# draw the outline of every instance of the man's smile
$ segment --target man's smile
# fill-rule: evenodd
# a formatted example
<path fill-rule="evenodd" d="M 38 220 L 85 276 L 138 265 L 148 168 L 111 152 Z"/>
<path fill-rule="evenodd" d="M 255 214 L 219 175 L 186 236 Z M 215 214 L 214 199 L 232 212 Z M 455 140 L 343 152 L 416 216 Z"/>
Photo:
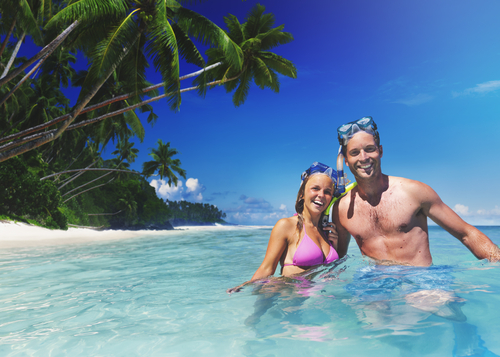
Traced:
<path fill-rule="evenodd" d="M 373 165 L 372 163 L 368 163 L 366 164 L 360 164 L 357 166 L 361 169 L 370 169 Z"/>

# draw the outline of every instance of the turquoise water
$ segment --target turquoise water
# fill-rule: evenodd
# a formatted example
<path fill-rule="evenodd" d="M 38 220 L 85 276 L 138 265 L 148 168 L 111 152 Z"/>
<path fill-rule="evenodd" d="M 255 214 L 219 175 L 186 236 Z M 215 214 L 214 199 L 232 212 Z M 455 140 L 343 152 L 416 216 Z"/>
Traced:
<path fill-rule="evenodd" d="M 196 354 L 206 356 L 342 356 L 407 356 L 500 355 L 500 264 L 477 261 L 462 244 L 438 227 L 430 227 L 430 238 L 434 264 L 431 268 L 375 267 L 360 255 L 356 245 L 351 245 L 348 258 L 312 272 L 303 280 L 279 279 L 268 284 L 255 284 L 229 296 L 224 290 L 249 279 L 263 258 L 270 232 L 267 228 L 233 228 L 215 227 L 206 230 L 167 232 L 164 237 L 137 238 L 113 242 L 3 250 L 0 255 L 0 356 L 190 356 Z M 500 227 L 480 227 L 496 244 L 500 244 Z"/>

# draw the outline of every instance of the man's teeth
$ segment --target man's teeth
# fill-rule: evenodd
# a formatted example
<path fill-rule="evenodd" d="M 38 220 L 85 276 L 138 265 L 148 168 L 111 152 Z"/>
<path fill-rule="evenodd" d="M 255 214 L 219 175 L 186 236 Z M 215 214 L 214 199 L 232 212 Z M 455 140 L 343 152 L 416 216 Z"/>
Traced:
<path fill-rule="evenodd" d="M 363 169 L 366 169 L 371 167 L 371 164 L 366 164 L 364 165 L 360 165 L 359 167 Z"/>

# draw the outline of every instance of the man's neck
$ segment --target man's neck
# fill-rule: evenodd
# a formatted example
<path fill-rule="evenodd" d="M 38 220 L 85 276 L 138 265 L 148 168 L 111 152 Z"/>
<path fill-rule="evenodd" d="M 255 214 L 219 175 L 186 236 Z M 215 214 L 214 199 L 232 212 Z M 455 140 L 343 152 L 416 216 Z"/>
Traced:
<path fill-rule="evenodd" d="M 362 179 L 356 178 L 359 197 L 367 201 L 372 204 L 379 204 L 383 191 L 384 193 L 389 187 L 389 179 L 387 175 L 381 173 L 374 177 L 367 179 Z"/>

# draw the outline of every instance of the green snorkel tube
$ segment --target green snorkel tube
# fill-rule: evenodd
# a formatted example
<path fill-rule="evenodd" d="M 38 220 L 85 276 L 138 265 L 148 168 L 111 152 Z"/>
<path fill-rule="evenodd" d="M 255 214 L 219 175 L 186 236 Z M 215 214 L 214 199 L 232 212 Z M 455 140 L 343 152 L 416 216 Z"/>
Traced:
<path fill-rule="evenodd" d="M 343 171 L 343 167 L 344 157 L 342 153 L 342 147 L 340 147 L 339 152 L 337 158 L 337 181 L 335 186 L 335 190 L 334 197 L 325 211 L 324 223 L 331 221 L 331 214 L 330 210 L 334 203 L 355 187 L 356 187 L 357 183 L 356 181 L 345 186 L 346 178 Z"/>

